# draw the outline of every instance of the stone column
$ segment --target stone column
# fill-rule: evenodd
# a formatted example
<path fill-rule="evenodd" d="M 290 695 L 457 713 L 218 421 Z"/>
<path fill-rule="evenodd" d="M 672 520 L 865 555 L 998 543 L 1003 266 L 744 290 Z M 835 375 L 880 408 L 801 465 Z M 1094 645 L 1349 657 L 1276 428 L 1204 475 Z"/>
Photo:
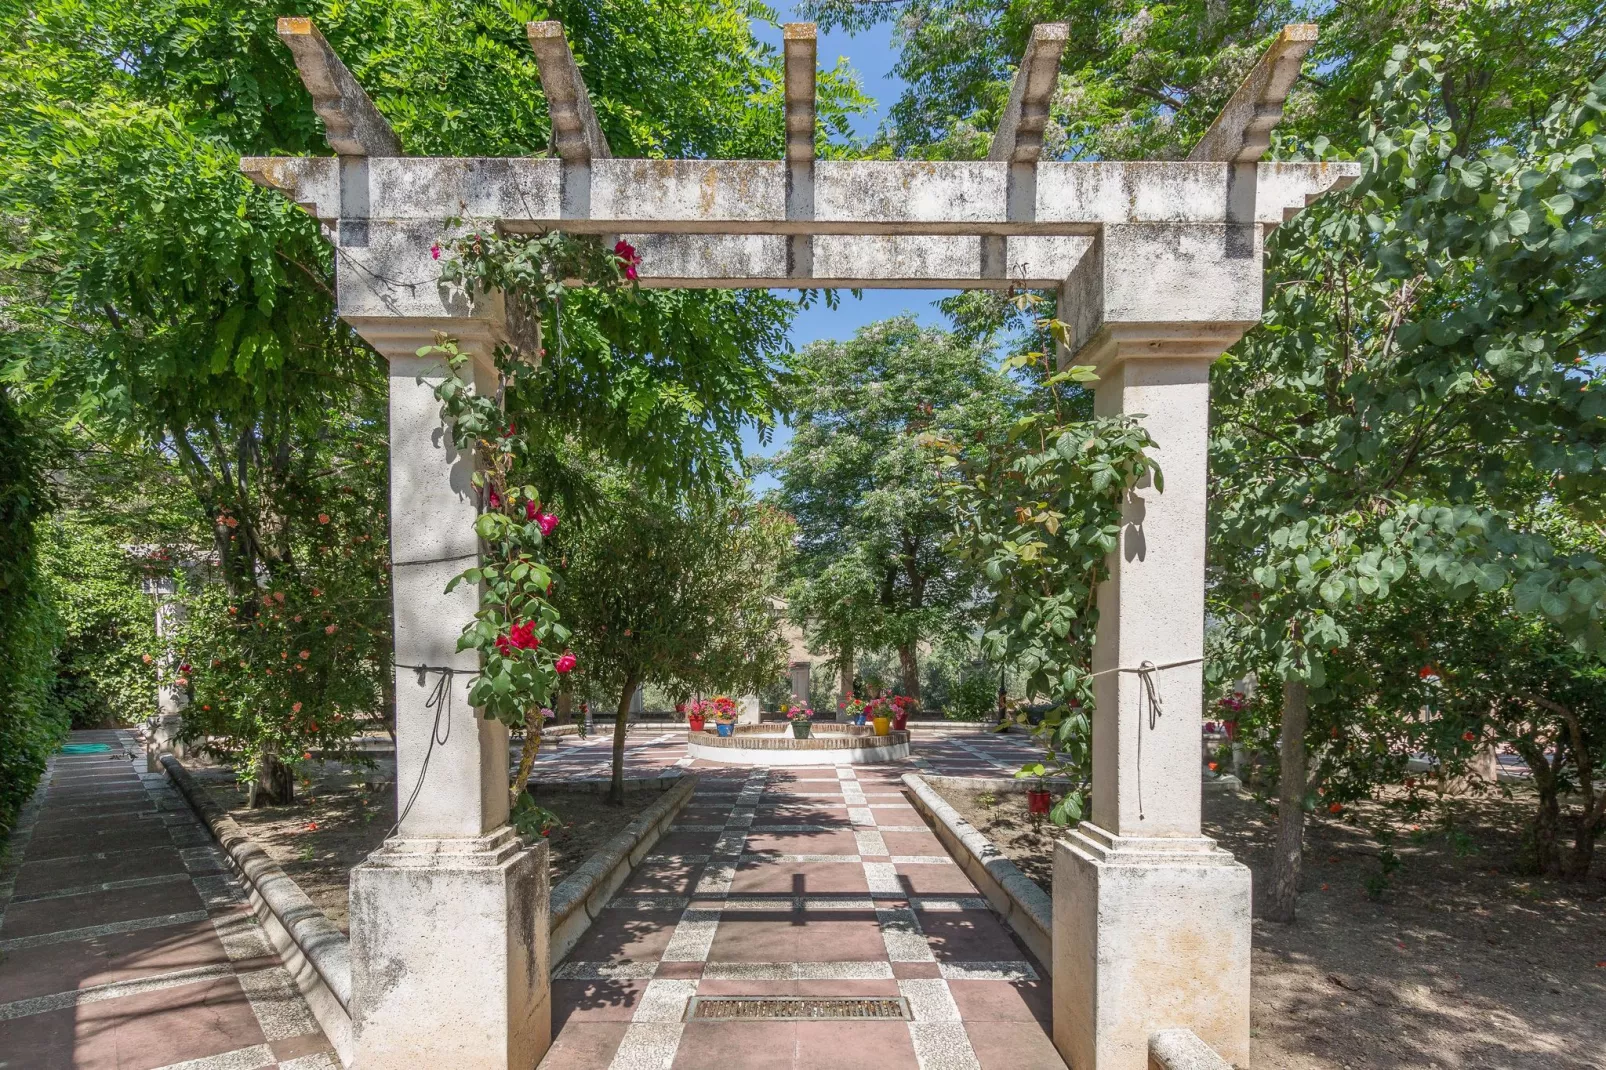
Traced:
<path fill-rule="evenodd" d="M 1250 872 L 1201 834 L 1201 718 L 1209 365 L 1259 314 L 1259 260 L 1237 255 L 1243 243 L 1258 254 L 1259 232 L 1233 234 L 1223 227 L 1109 227 L 1062 292 L 1062 317 L 1073 325 L 1074 362 L 1097 368 L 1096 412 L 1139 414 L 1156 443 L 1165 493 L 1147 484 L 1135 489 L 1124 509 L 1120 541 L 1098 595 L 1091 818 L 1057 843 L 1054 876 L 1054 1040 L 1062 1055 L 1076 1070 L 1146 1070 L 1150 1034 L 1165 1029 L 1192 1029 L 1227 1061 L 1249 1064 Z M 1161 667 L 1149 675 L 1161 707 L 1153 709 L 1144 675 L 1130 671 L 1148 662 Z"/>
<path fill-rule="evenodd" d="M 549 884 L 546 846 L 526 847 L 508 824 L 510 767 L 507 729 L 478 715 L 466 699 L 478 655 L 456 651 L 457 638 L 478 607 L 478 590 L 466 584 L 444 594 L 448 581 L 478 560 L 473 459 L 454 450 L 432 391 L 445 374 L 444 362 L 415 352 L 437 338 L 431 326 L 392 321 L 356 325 L 390 362 L 391 519 L 395 625 L 398 830 L 351 873 L 354 1067 L 369 1070 L 435 1065 L 490 1070 L 529 1070 L 550 1046 L 547 912 Z M 488 353 L 493 339 L 470 322 L 450 325 L 464 350 L 477 350 L 476 387 L 491 387 Z"/>

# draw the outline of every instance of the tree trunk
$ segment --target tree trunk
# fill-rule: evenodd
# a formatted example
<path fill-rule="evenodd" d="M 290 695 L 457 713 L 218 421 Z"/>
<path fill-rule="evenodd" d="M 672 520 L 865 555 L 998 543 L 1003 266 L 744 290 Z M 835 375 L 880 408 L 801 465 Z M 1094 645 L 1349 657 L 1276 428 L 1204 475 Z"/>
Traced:
<path fill-rule="evenodd" d="M 1305 738 L 1308 721 L 1308 686 L 1304 681 L 1290 680 L 1284 683 L 1281 737 L 1278 818 L 1278 833 L 1265 909 L 1266 917 L 1272 920 L 1291 923 L 1295 920 L 1302 861 L 1302 837 L 1307 776 Z"/>
<path fill-rule="evenodd" d="M 1560 871 L 1560 811 L 1557 791 L 1553 780 L 1548 784 L 1536 784 L 1539 790 L 1540 798 L 1533 825 L 1534 869 L 1537 875 L 1553 875 Z"/>
<path fill-rule="evenodd" d="M 633 696 L 638 685 L 637 676 L 631 675 L 626 678 L 617 707 L 612 752 L 612 773 L 608 801 L 615 805 L 622 805 L 624 801 L 623 766 L 627 725 Z"/>
<path fill-rule="evenodd" d="M 287 805 L 294 801 L 294 776 L 290 767 L 278 759 L 276 754 L 271 751 L 264 751 L 259 757 L 259 777 L 248 786 L 248 807 L 253 809 L 278 805 Z"/>
<path fill-rule="evenodd" d="M 838 706 L 838 714 L 840 720 L 845 704 L 853 697 L 854 657 L 853 650 L 845 645 L 840 654 L 840 688 Z"/>
<path fill-rule="evenodd" d="M 898 650 L 902 677 L 902 693 L 915 700 L 918 707 L 920 696 L 919 668 L 917 648 L 913 642 L 899 646 Z"/>
<path fill-rule="evenodd" d="M 1606 816 L 1606 796 L 1593 807 L 1586 809 L 1580 818 L 1575 841 L 1564 875 L 1573 880 L 1587 879 L 1592 865 L 1596 838 Z"/>

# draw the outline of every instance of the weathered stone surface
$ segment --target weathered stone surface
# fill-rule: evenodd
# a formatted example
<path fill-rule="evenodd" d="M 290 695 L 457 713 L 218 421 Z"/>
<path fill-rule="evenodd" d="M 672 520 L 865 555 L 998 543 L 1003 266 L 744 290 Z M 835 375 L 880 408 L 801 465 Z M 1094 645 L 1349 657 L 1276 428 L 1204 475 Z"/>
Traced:
<path fill-rule="evenodd" d="M 1182 1029 L 1158 1031 L 1149 1038 L 1149 1070 L 1231 1070 L 1233 1068 L 1190 1030 Z"/>
<path fill-rule="evenodd" d="M 552 129 L 552 149 L 566 162 L 582 164 L 612 155 L 600 128 L 585 85 L 560 24 L 554 20 L 527 23 L 527 37 L 536 56 L 543 92 L 547 102 Z"/>
<path fill-rule="evenodd" d="M 357 1070 L 398 1070 L 437 1065 L 476 1070 L 529 1070 L 550 1046 L 551 1012 L 548 973 L 548 862 L 545 842 L 527 848 L 505 827 L 492 835 L 472 840 L 391 840 L 352 871 L 351 909 L 352 1013 Z"/>
<path fill-rule="evenodd" d="M 325 124 L 326 140 L 334 150 L 344 156 L 400 156 L 402 152 L 400 141 L 364 91 L 309 19 L 287 17 L 278 19 L 277 34 L 294 55 L 298 71 L 313 100 L 315 112 Z"/>
<path fill-rule="evenodd" d="M 1268 48 L 1189 155 L 1192 161 L 1223 161 L 1241 164 L 1255 163 L 1268 148 L 1272 131 L 1282 117 L 1284 100 L 1298 77 L 1304 56 L 1314 44 L 1318 36 L 1316 24 L 1292 24 L 1285 27 Z"/>
<path fill-rule="evenodd" d="M 1243 1067 L 1249 1064 L 1250 982 L 1250 872 L 1207 839 L 1116 838 L 1087 822 L 1057 844 L 1054 875 L 1054 1042 L 1069 1065 L 1107 1070 L 1149 1070 L 1149 1037 L 1159 1030 L 1190 1029 L 1222 1057 Z"/>

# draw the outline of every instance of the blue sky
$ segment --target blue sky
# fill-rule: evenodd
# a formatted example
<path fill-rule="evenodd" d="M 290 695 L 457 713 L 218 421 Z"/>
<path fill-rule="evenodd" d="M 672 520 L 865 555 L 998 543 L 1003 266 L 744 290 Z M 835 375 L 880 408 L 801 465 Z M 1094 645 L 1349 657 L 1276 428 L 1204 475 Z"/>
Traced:
<path fill-rule="evenodd" d="M 947 323 L 934 303 L 954 291 L 912 290 L 864 290 L 858 299 L 844 290 L 838 309 L 828 309 L 821 300 L 797 315 L 789 339 L 797 349 L 815 340 L 850 337 L 855 330 L 874 321 L 908 313 L 924 324 L 946 327 Z M 876 102 L 877 110 L 854 121 L 855 134 L 867 138 L 874 133 L 887 109 L 901 93 L 904 83 L 891 73 L 897 57 L 891 40 L 892 25 L 883 24 L 853 36 L 839 30 L 820 34 L 818 45 L 818 66 L 829 69 L 843 56 L 860 75 L 864 92 Z M 752 455 L 769 456 L 785 446 L 791 431 L 780 427 L 768 447 L 760 447 L 755 433 L 744 434 L 744 449 Z M 778 27 L 755 23 L 757 37 L 780 48 L 782 36 Z M 775 3 L 779 22 L 801 21 L 792 3 Z M 754 481 L 759 493 L 775 484 L 768 476 Z M 783 296 L 795 297 L 795 291 L 779 291 Z"/>

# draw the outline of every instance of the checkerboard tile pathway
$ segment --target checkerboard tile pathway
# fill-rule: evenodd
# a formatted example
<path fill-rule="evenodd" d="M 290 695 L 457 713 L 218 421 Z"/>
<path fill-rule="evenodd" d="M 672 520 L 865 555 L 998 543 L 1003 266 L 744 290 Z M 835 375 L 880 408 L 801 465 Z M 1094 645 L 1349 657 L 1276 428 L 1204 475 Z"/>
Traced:
<path fill-rule="evenodd" d="M 1049 992 L 1040 968 L 996 916 L 903 796 L 898 779 L 908 766 L 736 770 L 698 765 L 699 790 L 658 845 L 553 975 L 554 1043 L 542 1070 L 656 1068 L 918 1068 L 922 1070 L 1028 1070 L 1064 1067 L 1049 1037 Z M 911 1010 L 911 1021 L 686 1021 L 692 996 L 903 996 Z M 993 776 L 996 767 L 958 750 Z"/>
<path fill-rule="evenodd" d="M 336 1056 L 251 914 L 208 833 L 162 776 L 139 773 L 144 753 L 130 734 L 117 731 L 73 732 L 73 742 L 109 744 L 110 754 L 55 755 L 13 835 L 9 859 L 0 873 L 0 1067 L 57 1070 L 94 1067 L 109 1070 L 338 1070 Z"/>

